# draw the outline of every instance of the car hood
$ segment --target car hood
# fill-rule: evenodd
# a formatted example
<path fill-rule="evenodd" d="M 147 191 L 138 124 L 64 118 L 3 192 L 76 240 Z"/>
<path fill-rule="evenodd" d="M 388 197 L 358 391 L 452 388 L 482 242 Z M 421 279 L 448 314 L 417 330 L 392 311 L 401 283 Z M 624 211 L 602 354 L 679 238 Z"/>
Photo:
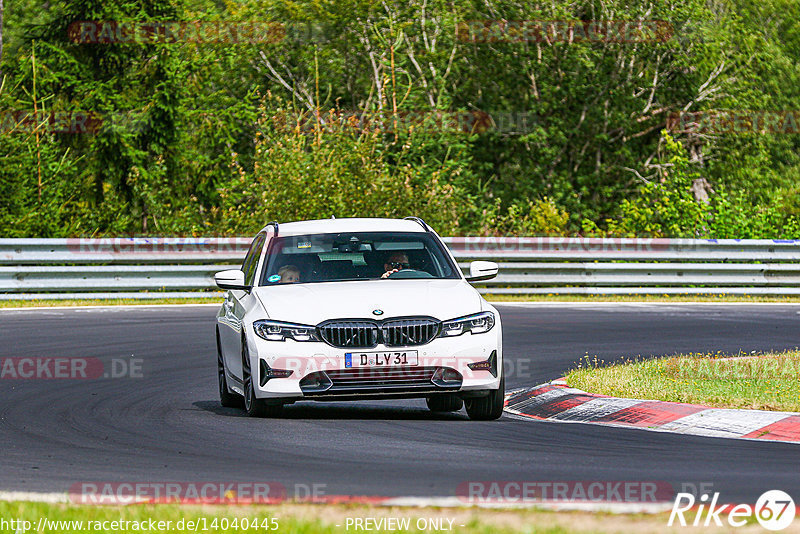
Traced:
<path fill-rule="evenodd" d="M 383 319 L 392 317 L 422 315 L 431 316 L 441 321 L 481 311 L 481 299 L 477 291 L 464 280 L 415 280 L 379 280 L 277 285 L 255 288 L 254 292 L 267 312 L 269 319 L 315 325 L 325 320 L 344 318 L 360 318 Z M 374 315 L 373 310 L 383 310 L 381 315 Z"/>

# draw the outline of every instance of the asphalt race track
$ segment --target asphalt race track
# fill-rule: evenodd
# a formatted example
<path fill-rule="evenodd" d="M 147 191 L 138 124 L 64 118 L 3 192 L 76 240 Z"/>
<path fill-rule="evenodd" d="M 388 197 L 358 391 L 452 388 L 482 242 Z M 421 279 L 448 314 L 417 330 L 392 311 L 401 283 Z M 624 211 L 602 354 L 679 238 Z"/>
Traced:
<path fill-rule="evenodd" d="M 777 489 L 800 494 L 800 445 L 698 437 L 587 425 L 526 421 L 507 416 L 496 422 L 470 422 L 464 413 L 438 417 L 428 412 L 422 400 L 340 403 L 298 403 L 287 408 L 282 419 L 252 419 L 235 409 L 221 409 L 217 397 L 213 306 L 189 307 L 0 311 L 1 357 L 67 356 L 100 358 L 110 367 L 110 359 L 140 358 L 142 377 L 87 380 L 0 380 L 0 490 L 60 492 L 81 481 L 135 482 L 198 481 L 282 482 L 288 489 L 323 483 L 327 494 L 394 496 L 453 496 L 459 484 L 468 481 L 669 481 L 672 485 L 711 483 L 724 502 L 753 502 L 764 490 Z M 716 350 L 730 352 L 792 348 L 800 345 L 800 305 L 551 304 L 499 307 L 503 317 L 508 389 L 533 385 L 559 377 L 586 353 L 604 359 Z"/>

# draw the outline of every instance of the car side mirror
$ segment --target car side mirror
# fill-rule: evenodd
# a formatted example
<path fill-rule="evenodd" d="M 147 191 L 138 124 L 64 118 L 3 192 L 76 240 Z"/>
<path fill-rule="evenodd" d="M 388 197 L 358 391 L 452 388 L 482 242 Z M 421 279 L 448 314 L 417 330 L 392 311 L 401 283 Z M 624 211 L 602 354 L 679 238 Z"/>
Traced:
<path fill-rule="evenodd" d="M 249 291 L 252 287 L 245 285 L 245 275 L 243 271 L 238 269 L 232 269 L 219 272 L 216 273 L 214 277 L 216 285 L 221 289 L 232 290 L 240 290 Z"/>
<path fill-rule="evenodd" d="M 475 282 L 488 280 L 497 276 L 499 269 L 498 263 L 487 261 L 474 261 L 470 263 L 469 269 L 470 273 L 465 279 L 469 282 Z"/>

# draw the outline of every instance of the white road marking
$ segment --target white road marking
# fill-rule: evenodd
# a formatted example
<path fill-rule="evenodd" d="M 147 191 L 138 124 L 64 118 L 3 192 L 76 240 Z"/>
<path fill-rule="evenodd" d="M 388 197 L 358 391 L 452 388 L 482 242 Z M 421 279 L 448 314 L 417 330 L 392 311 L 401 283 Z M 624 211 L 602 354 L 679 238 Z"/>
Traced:
<path fill-rule="evenodd" d="M 0 501 L 17 501 L 34 502 L 57 503 L 68 503 L 69 501 L 68 493 L 54 493 L 14 491 L 0 491 Z"/>

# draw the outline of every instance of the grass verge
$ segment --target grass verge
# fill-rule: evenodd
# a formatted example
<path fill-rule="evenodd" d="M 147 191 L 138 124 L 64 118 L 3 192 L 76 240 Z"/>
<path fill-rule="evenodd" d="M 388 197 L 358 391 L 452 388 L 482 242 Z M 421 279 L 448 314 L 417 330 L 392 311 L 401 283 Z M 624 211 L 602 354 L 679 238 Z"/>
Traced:
<path fill-rule="evenodd" d="M 606 366 L 604 361 L 587 357 L 565 377 L 570 386 L 589 392 L 617 397 L 647 399 L 707 405 L 715 407 L 787 411 L 800 411 L 800 351 L 792 350 L 777 353 L 743 354 L 731 357 L 720 354 L 688 354 L 656 359 L 626 361 L 619 365 Z"/>
<path fill-rule="evenodd" d="M 587 302 L 630 302 L 679 303 L 683 302 L 734 303 L 800 303 L 800 297 L 733 296 L 723 295 L 494 295 L 488 294 L 483 297 L 492 302 Z M 139 305 L 190 304 L 208 304 L 221 302 L 221 298 L 199 298 L 118 299 L 77 299 L 73 300 L 61 299 L 19 300 L 0 300 L 0 309 L 8 308 L 65 307 L 94 306 Z"/>
<path fill-rule="evenodd" d="M 219 298 L 174 298 L 152 299 L 98 299 L 62 300 L 58 299 L 38 300 L 0 300 L 0 309 L 9 308 L 63 307 L 96 306 L 139 305 L 193 304 L 220 304 L 223 298 Z"/>
<path fill-rule="evenodd" d="M 270 532 L 300 534 L 311 533 L 340 533 L 366 531 L 354 527 L 356 518 L 408 518 L 407 528 L 374 528 L 366 530 L 411 533 L 446 531 L 461 534 L 545 533 L 549 534 L 576 533 L 659 533 L 667 530 L 668 513 L 650 514 L 619 514 L 579 512 L 555 512 L 533 509 L 499 511 L 473 508 L 463 509 L 378 507 L 363 505 L 309 505 L 289 504 L 273 506 L 201 506 L 175 505 L 87 506 L 25 502 L 0 502 L 0 518 L 30 521 L 30 532 L 37 532 L 41 517 L 50 522 L 42 524 L 56 528 L 42 528 L 38 533 L 116 532 L 195 532 L 195 525 L 198 532 Z M 111 525 L 111 521 L 147 522 L 170 521 L 153 530 L 122 525 Z M 757 527 L 751 524 L 736 532 L 754 532 Z M 80 521 L 82 525 L 70 524 L 65 522 Z M 712 528 L 702 532 L 724 531 Z M 247 528 L 241 527 L 245 518 Z M 238 517 L 236 528 L 232 523 Z"/>
<path fill-rule="evenodd" d="M 714 303 L 721 302 L 726 303 L 730 302 L 741 303 L 800 303 L 800 296 L 776 296 L 708 294 L 688 295 L 567 295 L 548 294 L 540 295 L 499 295 L 485 294 L 484 298 L 493 302 L 632 302 L 678 303 L 683 302 L 703 302 Z"/>

